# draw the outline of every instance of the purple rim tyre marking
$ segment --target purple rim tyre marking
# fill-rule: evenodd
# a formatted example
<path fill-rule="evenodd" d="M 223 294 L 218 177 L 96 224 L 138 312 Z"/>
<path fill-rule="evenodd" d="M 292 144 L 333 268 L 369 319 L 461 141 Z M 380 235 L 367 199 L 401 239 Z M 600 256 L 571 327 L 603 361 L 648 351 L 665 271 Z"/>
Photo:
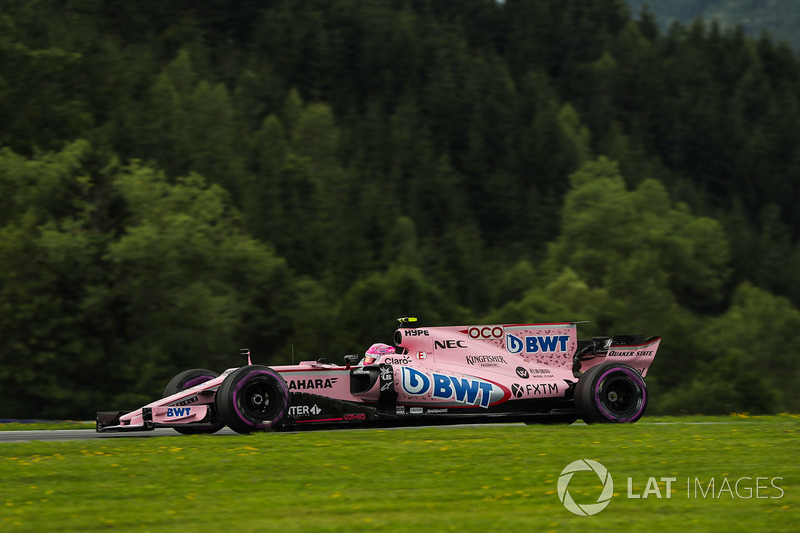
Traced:
<path fill-rule="evenodd" d="M 191 388 L 207 381 L 214 379 L 214 376 L 206 375 L 208 376 L 200 376 L 192 379 L 183 384 L 183 390 Z"/>
<path fill-rule="evenodd" d="M 283 412 L 279 412 L 277 418 L 276 418 L 269 422 L 257 424 L 253 424 L 252 421 L 245 417 L 239 408 L 239 404 L 238 400 L 240 391 L 244 384 L 248 382 L 251 376 L 257 375 L 259 374 L 269 376 L 273 376 L 272 373 L 261 370 L 254 370 L 238 381 L 232 395 L 234 409 L 239 419 L 251 426 L 258 428 L 265 428 L 270 427 L 280 421 L 283 417 Z M 288 403 L 288 389 L 285 388 L 279 385 L 280 391 L 282 394 L 287 405 Z M 279 383 L 280 383 L 280 380 L 275 380 Z"/>
<path fill-rule="evenodd" d="M 606 419 L 611 421 L 626 422 L 636 419 L 641 416 L 646 405 L 646 387 L 643 386 L 643 380 L 639 374 L 627 368 L 619 367 L 614 368 L 610 368 L 599 377 L 596 382 L 594 394 L 595 403 L 599 411 Z M 635 384 L 641 394 L 641 400 L 640 402 L 637 395 L 638 407 L 634 415 L 621 419 L 616 417 L 606 409 L 600 398 L 600 390 L 601 386 L 608 375 L 617 372 L 621 372 L 630 378 Z"/>

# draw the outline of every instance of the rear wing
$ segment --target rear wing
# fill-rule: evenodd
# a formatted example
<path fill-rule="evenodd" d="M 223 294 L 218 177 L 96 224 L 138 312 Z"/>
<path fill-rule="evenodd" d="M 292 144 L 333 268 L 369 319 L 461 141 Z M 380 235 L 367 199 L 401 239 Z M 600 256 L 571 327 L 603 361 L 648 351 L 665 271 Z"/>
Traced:
<path fill-rule="evenodd" d="M 641 335 L 619 335 L 611 337 L 595 337 L 590 340 L 581 340 L 574 358 L 573 370 L 575 373 L 586 370 L 601 363 L 610 362 L 623 363 L 636 369 L 642 376 L 646 376 L 660 345 L 661 337 L 651 337 L 646 339 Z"/>

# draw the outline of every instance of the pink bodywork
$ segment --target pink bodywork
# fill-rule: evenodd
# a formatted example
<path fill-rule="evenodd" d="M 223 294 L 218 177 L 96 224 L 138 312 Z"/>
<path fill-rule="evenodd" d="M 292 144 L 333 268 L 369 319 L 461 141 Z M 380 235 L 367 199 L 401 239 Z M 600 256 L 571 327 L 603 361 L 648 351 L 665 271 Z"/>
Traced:
<path fill-rule="evenodd" d="M 573 323 L 517 324 L 400 328 L 394 334 L 399 353 L 381 355 L 374 364 L 390 365 L 398 405 L 414 413 L 416 407 L 480 410 L 509 400 L 555 398 L 563 398 L 570 383 L 578 381 L 573 372 L 573 357 L 578 347 L 577 326 Z M 381 379 L 364 393 L 351 394 L 350 373 L 359 367 L 305 361 L 297 365 L 271 367 L 285 378 L 290 393 L 308 393 L 346 401 L 375 404 L 381 392 Z M 216 378 L 152 403 L 122 416 L 118 428 L 134 429 L 144 425 L 143 409 L 150 408 L 153 424 L 167 426 L 202 421 L 214 400 L 215 392 L 233 368 Z M 661 339 L 653 338 L 641 344 L 609 347 L 608 353 L 583 360 L 580 371 L 585 371 L 595 365 L 611 361 L 629 365 L 645 376 L 655 356 Z M 329 421 L 311 416 L 294 420 L 295 423 Z"/>

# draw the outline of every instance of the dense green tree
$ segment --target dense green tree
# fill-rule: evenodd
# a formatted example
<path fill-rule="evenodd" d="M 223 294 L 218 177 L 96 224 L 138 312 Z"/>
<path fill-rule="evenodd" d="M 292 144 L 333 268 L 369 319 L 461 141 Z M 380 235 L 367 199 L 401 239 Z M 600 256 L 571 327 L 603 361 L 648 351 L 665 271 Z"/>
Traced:
<path fill-rule="evenodd" d="M 513 299 L 490 313 L 485 319 L 487 323 L 516 323 L 520 320 L 524 323 L 540 323 L 590 321 L 590 324 L 581 324 L 581 337 L 610 333 L 606 327 L 610 326 L 609 299 L 607 289 L 596 287 L 591 287 L 573 271 L 567 268 L 548 283 L 543 284 L 541 279 L 536 286 L 518 287 L 518 292 L 509 294 Z M 530 266 L 516 265 L 510 273 L 519 272 L 521 268 L 528 271 Z M 518 280 L 506 279 L 506 284 L 512 284 Z M 532 272 L 527 272 L 530 280 L 535 279 Z"/>
<path fill-rule="evenodd" d="M 0 11 L 0 125 L 0 146 L 7 146 L 19 153 L 31 154 L 36 149 L 48 150 L 58 147 L 65 138 L 69 139 L 91 126 L 92 118 L 87 109 L 88 102 L 82 101 L 71 87 L 77 83 L 79 78 L 78 66 L 81 60 L 80 54 L 54 46 L 28 46 L 20 29 L 16 27 L 13 20 Z"/>
<path fill-rule="evenodd" d="M 2 305 L 0 328 L 7 348 L 0 351 L 0 382 L 5 393 L 0 406 L 4 416 L 28 416 L 41 412 L 53 416 L 66 416 L 75 412 L 76 406 L 86 407 L 103 398 L 102 392 L 88 386 L 103 373 L 97 371 L 101 345 L 82 319 L 86 313 L 81 300 L 82 278 L 102 275 L 101 258 L 96 250 L 103 237 L 88 231 L 78 231 L 79 221 L 91 215 L 84 203 L 89 185 L 81 167 L 89 152 L 87 143 L 75 143 L 59 153 L 28 160 L 6 149 L 0 156 L 0 171 L 7 195 L 4 213 L 11 216 L 4 220 L 0 232 L 0 298 Z"/>
<path fill-rule="evenodd" d="M 422 320 L 421 324 L 440 324 L 465 317 L 464 311 L 459 311 L 449 298 L 426 278 L 418 268 L 411 266 L 398 264 L 390 266 L 386 271 L 373 273 L 355 283 L 351 287 L 338 303 L 337 314 L 333 330 L 340 332 L 335 343 L 329 343 L 331 349 L 343 354 L 350 353 L 361 353 L 374 342 L 392 343 L 394 321 L 400 316 L 418 316 Z"/>
<path fill-rule="evenodd" d="M 78 142 L 58 154 L 27 162 L 7 151 L 2 155 L 2 167 L 15 171 L 16 197 L 26 198 L 24 211 L 2 227 L 0 261 L 4 265 L 0 286 L 4 309 L 0 326 L 10 348 L 1 352 L 3 371 L 0 381 L 15 403 L 3 406 L 4 415 L 72 416 L 81 409 L 90 409 L 122 392 L 119 403 L 138 402 L 154 395 L 177 370 L 191 366 L 230 367 L 232 347 L 244 341 L 269 357 L 291 329 L 284 318 L 293 299 L 289 273 L 284 262 L 266 245 L 258 244 L 239 230 L 239 218 L 229 204 L 229 196 L 218 186 L 209 186 L 197 175 L 180 179 L 172 186 L 160 172 L 137 165 L 121 169 L 112 165 L 97 177 L 86 176 L 89 145 Z M 99 224 L 108 214 L 97 212 L 110 207 L 101 190 L 110 185 L 124 211 L 108 229 Z M 57 195 L 61 211 L 49 208 Z"/>
<path fill-rule="evenodd" d="M 735 290 L 730 308 L 722 315 L 709 321 L 707 328 L 701 331 L 702 359 L 698 364 L 698 370 L 689 384 L 674 390 L 664 398 L 662 410 L 669 412 L 712 413 L 748 412 L 753 413 L 774 413 L 788 410 L 794 412 L 800 408 L 794 385 L 800 377 L 800 363 L 791 351 L 784 347 L 795 344 L 800 326 L 800 313 L 785 298 L 777 297 L 748 283 L 744 283 Z"/>
<path fill-rule="evenodd" d="M 763 2 L 743 0 L 626 0 L 636 14 L 644 8 L 649 16 L 665 22 L 677 19 L 685 24 L 701 16 L 707 19 L 719 21 L 724 27 L 728 28 L 740 26 L 751 38 L 756 38 L 768 31 L 776 40 L 787 41 L 797 50 L 800 46 L 800 42 L 795 31 L 798 20 L 798 14 L 793 4 L 785 2 Z"/>
<path fill-rule="evenodd" d="M 236 200 L 239 205 L 243 194 L 242 187 L 243 161 L 239 147 L 241 143 L 235 121 L 234 112 L 227 89 L 221 84 L 211 85 L 206 82 L 200 82 L 194 90 L 190 98 L 187 113 L 189 120 L 187 127 L 190 137 L 191 153 L 190 168 L 202 174 L 207 180 L 223 186 Z"/>
<path fill-rule="evenodd" d="M 564 200 L 561 234 L 551 245 L 545 267 L 554 277 L 565 268 L 571 268 L 589 287 L 605 289 L 608 304 L 595 310 L 599 317 L 588 316 L 584 318 L 607 324 L 615 331 L 629 329 L 647 335 L 674 336 L 665 346 L 657 364 L 662 378 L 675 384 L 686 379 L 686 370 L 694 368 L 694 345 L 689 338 L 677 338 L 692 322 L 691 312 L 712 312 L 720 306 L 719 296 L 727 278 L 728 244 L 720 224 L 713 219 L 693 216 L 684 204 L 673 205 L 662 185 L 654 180 L 645 180 L 634 190 L 628 190 L 616 164 L 601 157 L 596 161 L 588 163 L 570 177 L 572 188 Z"/>
<path fill-rule="evenodd" d="M 250 234 L 262 240 L 274 242 L 274 236 L 284 215 L 280 186 L 280 176 L 290 152 L 283 125 L 276 115 L 272 114 L 264 119 L 260 129 L 256 132 L 251 141 L 252 145 L 249 163 L 249 170 L 244 187 L 247 192 L 241 200 L 242 207 Z"/>
<path fill-rule="evenodd" d="M 565 200 L 562 218 L 562 232 L 552 246 L 548 260 L 550 268 L 571 267 L 591 284 L 599 284 L 626 262 L 643 254 L 654 254 L 653 260 L 647 260 L 654 268 L 653 275 L 663 272 L 665 289 L 685 304 L 701 309 L 714 304 L 727 278 L 728 245 L 722 227 L 714 219 L 693 216 L 684 204 L 673 206 L 662 184 L 652 180 L 643 181 L 634 192 L 627 189 L 615 163 L 602 157 L 596 161 L 588 163 L 570 177 L 572 188 Z"/>
<path fill-rule="evenodd" d="M 57 264 L 58 259 L 64 259 L 71 268 L 91 268 L 91 252 L 52 258 L 51 249 L 57 247 L 59 252 L 73 252 L 87 243 L 57 242 L 55 234 L 44 235 L 31 215 L 25 215 L 19 222 L 5 226 L 0 232 L 0 264 L 2 268 L 0 279 L 1 312 L 0 331 L 4 339 L 4 348 L 0 354 L 0 383 L 4 391 L 0 406 L 0 416 L 9 417 L 43 416 L 66 417 L 105 398 L 101 391 L 90 386 L 94 379 L 100 379 L 103 374 L 94 370 L 101 354 L 97 339 L 91 338 L 81 322 L 80 300 L 74 297 L 75 288 L 68 285 L 68 280 L 59 277 L 59 271 L 66 270 L 67 265 Z"/>
<path fill-rule="evenodd" d="M 713 17 L 660 27 L 652 11 L 629 10 L 621 0 L 463 0 L 441 1 L 346 0 L 132 3 L 121 5 L 79 0 L 0 1 L 0 294 L 4 295 L 0 326 L 10 348 L 0 351 L 0 360 L 14 362 L 0 383 L 30 405 L 60 416 L 108 403 L 127 390 L 126 405 L 158 391 L 164 379 L 183 366 L 230 365 L 228 355 L 245 342 L 261 362 L 290 361 L 293 346 L 298 357 L 336 357 L 388 332 L 397 314 L 419 313 L 427 324 L 476 320 L 592 320 L 588 333 L 638 332 L 665 336 L 650 379 L 665 409 L 680 408 L 684 389 L 698 395 L 715 375 L 701 365 L 714 341 L 730 342 L 719 325 L 772 304 L 792 317 L 800 295 L 800 62 L 791 48 L 762 33 L 756 38 Z M 719 385 L 728 399 L 712 409 L 739 408 L 749 402 L 791 406 L 785 394 L 749 396 L 742 386 Z M 66 376 L 61 385 L 43 379 L 66 404 L 48 400 L 48 390 L 25 393 L 39 372 L 16 363 L 32 359 Z M 752 355 L 744 351 L 719 355 L 746 377 Z"/>

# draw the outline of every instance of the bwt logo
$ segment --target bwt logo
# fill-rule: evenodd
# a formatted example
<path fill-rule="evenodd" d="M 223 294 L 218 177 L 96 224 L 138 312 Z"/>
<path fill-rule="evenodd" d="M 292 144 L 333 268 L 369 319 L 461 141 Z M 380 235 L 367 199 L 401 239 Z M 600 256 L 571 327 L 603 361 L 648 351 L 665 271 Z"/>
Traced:
<path fill-rule="evenodd" d="M 178 417 L 188 416 L 192 410 L 188 407 L 169 407 L 167 411 L 167 418 Z"/>
<path fill-rule="evenodd" d="M 567 342 L 569 339 L 569 335 L 562 335 L 528 336 L 522 339 L 510 333 L 506 335 L 506 347 L 509 353 L 515 354 L 520 353 L 524 350 L 527 353 L 546 353 L 559 351 L 563 352 L 567 350 Z"/>
<path fill-rule="evenodd" d="M 435 373 L 430 376 L 409 367 L 402 367 L 402 386 L 407 394 L 415 396 L 424 395 L 430 391 L 433 398 L 445 400 L 454 400 L 459 403 L 474 405 L 478 404 L 484 408 L 488 408 L 492 400 L 492 393 L 496 391 L 496 386 L 489 382 L 476 379 L 461 378 Z M 500 397 L 502 397 L 502 391 L 499 391 Z"/>
<path fill-rule="evenodd" d="M 603 465 L 595 461 L 588 459 L 581 459 L 571 463 L 564 468 L 560 475 L 557 486 L 557 491 L 559 499 L 569 511 L 577 515 L 584 516 L 591 516 L 597 514 L 606 508 L 610 502 L 613 494 L 613 481 L 611 476 Z M 568 486 L 575 473 L 582 471 L 593 471 L 600 479 L 603 485 L 603 489 L 596 502 L 591 504 L 577 504 L 568 491 Z"/>

